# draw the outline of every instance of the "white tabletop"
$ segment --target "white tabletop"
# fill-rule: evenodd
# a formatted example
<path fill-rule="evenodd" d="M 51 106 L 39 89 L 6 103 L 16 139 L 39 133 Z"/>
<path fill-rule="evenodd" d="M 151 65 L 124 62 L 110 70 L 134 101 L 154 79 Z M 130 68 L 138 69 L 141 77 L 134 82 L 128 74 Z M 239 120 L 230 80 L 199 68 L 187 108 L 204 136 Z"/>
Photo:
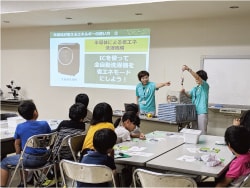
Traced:
<path fill-rule="evenodd" d="M 219 177 L 227 168 L 234 156 L 231 152 L 226 145 L 216 145 L 215 142 L 218 141 L 223 142 L 225 137 L 205 135 L 201 135 L 198 144 L 186 144 L 181 145 L 170 151 L 165 153 L 162 155 L 151 160 L 146 163 L 146 166 L 152 168 L 177 172 L 190 174 L 207 176 L 214 177 Z M 201 155 L 209 154 L 216 155 L 219 159 L 224 160 L 220 165 L 212 167 L 207 166 L 204 161 L 197 160 Z M 210 148 L 211 150 L 214 148 L 219 150 L 219 153 L 213 152 L 206 152 L 200 153 L 199 148 Z M 192 158 L 195 159 L 196 160 L 192 160 Z"/>
<path fill-rule="evenodd" d="M 146 135 L 146 140 L 133 139 L 133 141 L 120 143 L 115 146 L 115 151 L 119 150 L 121 152 L 129 155 L 132 157 L 126 158 L 116 158 L 115 161 L 118 164 L 124 164 L 136 166 L 145 166 L 147 161 L 148 161 L 155 158 L 164 153 L 184 143 L 183 138 L 184 137 L 179 137 L 180 133 L 176 133 L 161 131 L 155 131 L 152 133 L 150 133 Z M 128 150 L 132 149 L 132 151 Z"/>
<path fill-rule="evenodd" d="M 3 120 L 1 121 L 0 122 L 1 127 L 0 132 L 0 138 L 1 142 L 4 141 L 12 140 L 14 139 L 14 135 L 16 127 L 12 126 L 8 126 L 8 122 L 7 120 Z M 50 126 L 52 131 L 56 129 L 58 126 L 60 122 L 60 120 L 47 120 L 47 122 L 48 122 Z"/>
<path fill-rule="evenodd" d="M 157 117 L 148 117 L 144 115 L 140 115 L 140 119 L 143 120 L 151 121 L 156 122 L 169 123 L 167 124 L 178 125 L 184 123 L 188 123 L 192 121 L 184 121 L 180 122 L 172 121 L 159 120 L 159 118 Z M 116 116 L 121 117 L 123 115 L 124 111 L 120 110 L 114 110 L 113 112 L 113 116 Z"/>

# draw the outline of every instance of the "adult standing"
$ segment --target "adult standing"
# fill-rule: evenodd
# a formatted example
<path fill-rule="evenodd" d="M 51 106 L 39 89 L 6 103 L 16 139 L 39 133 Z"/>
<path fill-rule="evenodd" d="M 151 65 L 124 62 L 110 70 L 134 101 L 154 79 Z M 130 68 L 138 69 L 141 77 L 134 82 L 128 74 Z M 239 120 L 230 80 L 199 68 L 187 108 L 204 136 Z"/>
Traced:
<path fill-rule="evenodd" d="M 187 70 L 195 79 L 197 86 L 193 87 L 193 89 L 189 92 L 185 92 L 185 89 L 182 89 L 182 91 L 186 96 L 192 99 L 192 103 L 195 105 L 196 109 L 197 117 L 197 121 L 193 122 L 192 124 L 192 128 L 201 130 L 202 132 L 202 134 L 207 134 L 208 114 L 208 104 L 209 86 L 207 82 L 206 82 L 208 78 L 207 74 L 204 70 L 200 70 L 196 72 L 192 71 L 187 65 L 183 65 L 182 70 L 182 71 L 186 71 Z"/>
<path fill-rule="evenodd" d="M 155 116 L 156 112 L 155 92 L 155 91 L 162 87 L 171 85 L 170 84 L 170 82 L 159 83 L 151 82 L 149 80 L 149 72 L 148 72 L 144 70 L 138 73 L 138 78 L 140 82 L 141 83 L 137 84 L 136 89 L 137 104 L 139 105 L 140 114 L 145 114 L 149 113 Z"/>

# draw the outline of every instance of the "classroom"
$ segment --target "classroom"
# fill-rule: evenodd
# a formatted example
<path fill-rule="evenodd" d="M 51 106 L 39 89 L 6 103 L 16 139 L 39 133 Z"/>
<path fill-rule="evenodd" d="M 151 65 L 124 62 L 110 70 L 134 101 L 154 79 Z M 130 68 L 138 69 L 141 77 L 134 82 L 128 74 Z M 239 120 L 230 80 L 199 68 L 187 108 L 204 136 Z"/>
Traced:
<path fill-rule="evenodd" d="M 250 27 L 248 23 L 250 15 L 249 11 L 243 9 L 249 8 L 249 2 L 242 2 L 241 10 L 232 10 L 228 7 L 236 2 L 223 2 L 174 2 L 180 7 L 191 7 L 196 8 L 209 6 L 212 9 L 220 4 L 232 12 L 227 15 L 214 15 L 192 18 L 192 15 L 176 19 L 157 20 L 149 21 L 145 20 L 137 22 L 95 24 L 94 20 L 92 25 L 85 24 L 69 25 L 56 25 L 33 27 L 35 26 L 22 26 L 20 22 L 17 28 L 8 28 L 5 23 L 1 23 L 1 88 L 7 95 L 8 89 L 5 85 L 10 83 L 13 80 L 22 87 L 21 94 L 26 98 L 32 99 L 38 105 L 40 112 L 40 118 L 53 119 L 62 119 L 67 117 L 67 112 L 60 109 L 67 109 L 73 101 L 73 97 L 78 93 L 83 92 L 87 93 L 90 97 L 90 102 L 89 107 L 91 110 L 96 103 L 103 101 L 109 102 L 114 110 L 123 109 L 123 103 L 135 102 L 135 92 L 132 90 L 121 90 L 103 89 L 99 93 L 99 89 L 91 88 L 51 87 L 49 84 L 49 32 L 53 31 L 84 30 L 97 30 L 111 28 L 150 28 L 151 34 L 149 64 L 150 79 L 156 82 L 168 81 L 172 82 L 171 87 L 162 89 L 156 93 L 156 100 L 158 104 L 166 102 L 166 97 L 168 90 L 179 91 L 180 87 L 181 66 L 185 63 L 195 70 L 200 70 L 200 58 L 204 55 L 220 55 L 224 56 L 231 55 L 249 55 L 250 41 L 248 34 Z M 213 117 L 209 119 L 209 124 L 216 131 L 210 130 L 214 133 L 222 131 L 220 125 L 226 126 L 231 123 L 232 117 L 210 113 Z M 185 87 L 189 89 L 194 85 L 193 80 L 188 74 L 185 78 Z M 134 10 L 142 11 L 139 4 Z M 92 22 L 90 18 L 84 22 Z M 39 18 L 39 14 L 43 14 L 38 11 L 37 19 Z M 172 2 L 163 2 L 167 4 Z M 132 7 L 136 5 L 128 5 Z M 240 11 L 242 13 L 234 13 Z"/>
<path fill-rule="evenodd" d="M 65 31 L 86 31 L 146 28 L 150 30 L 150 41 L 148 65 L 148 70 L 150 74 L 150 80 L 156 82 L 164 82 L 171 81 L 171 86 L 161 88 L 156 93 L 156 105 L 166 103 L 168 93 L 181 91 L 182 66 L 187 65 L 195 71 L 202 69 L 202 57 L 245 57 L 250 58 L 250 39 L 249 35 L 250 29 L 250 1 L 160 1 L 137 0 L 133 1 L 93 1 L 84 1 L 58 2 L 54 1 L 42 2 L 44 1 L 33 2 L 3 1 L 1 15 L 1 88 L 4 97 L 9 98 L 7 85 L 13 81 L 16 85 L 21 87 L 19 93 L 22 99 L 32 99 L 39 110 L 39 119 L 54 120 L 68 119 L 68 109 L 74 102 L 74 97 L 79 93 L 86 93 L 90 98 L 88 108 L 92 111 L 96 103 L 105 102 L 110 104 L 113 110 L 124 110 L 124 103 L 136 103 L 135 89 L 117 89 L 107 88 L 50 86 L 51 77 L 50 62 L 50 33 Z M 221 113 L 216 109 L 210 108 L 208 114 L 208 135 L 223 136 L 226 128 L 231 125 L 235 117 L 239 117 L 241 113 Z M 194 79 L 189 73 L 184 73 L 184 86 L 187 91 L 196 85 Z M 248 93 L 247 83 L 243 79 L 240 85 L 245 87 Z M 235 72 L 232 78 L 242 76 L 242 72 Z M 231 85 L 232 92 L 238 88 Z M 249 109 L 250 103 L 242 109 Z M 133 77 L 138 80 L 136 73 Z M 229 67 L 224 67 L 225 72 Z M 224 97 L 230 98 L 230 94 Z M 4 112 L 2 105 L 0 110 Z M 209 83 L 209 74 L 207 82 Z"/>

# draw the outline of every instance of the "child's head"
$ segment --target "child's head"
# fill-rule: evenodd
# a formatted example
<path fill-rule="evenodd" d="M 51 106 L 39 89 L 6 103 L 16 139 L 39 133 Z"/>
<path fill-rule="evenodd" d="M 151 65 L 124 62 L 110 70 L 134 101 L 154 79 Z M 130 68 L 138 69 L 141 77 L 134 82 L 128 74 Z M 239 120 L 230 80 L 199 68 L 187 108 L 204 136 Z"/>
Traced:
<path fill-rule="evenodd" d="M 231 148 L 235 152 L 238 154 L 244 154 L 248 152 L 250 147 L 250 133 L 245 127 L 241 126 L 231 126 L 227 128 L 224 137 L 225 137 L 225 141 L 229 148 Z"/>
<path fill-rule="evenodd" d="M 249 132 L 250 130 L 250 110 L 246 111 L 245 111 L 242 115 L 240 119 L 240 125 L 241 125 L 247 128 Z"/>
<path fill-rule="evenodd" d="M 137 114 L 139 113 L 139 109 L 138 105 L 134 103 L 129 103 L 131 104 L 126 104 L 125 109 L 126 112 L 131 111 L 132 111 Z"/>
<path fill-rule="evenodd" d="M 200 70 L 195 73 L 198 74 L 202 80 L 206 81 L 208 78 L 207 74 L 204 70 Z"/>
<path fill-rule="evenodd" d="M 71 120 L 76 121 L 78 122 L 82 120 L 86 117 L 87 113 L 87 110 L 84 104 L 80 103 L 76 103 L 72 105 L 69 110 L 69 117 Z"/>
<path fill-rule="evenodd" d="M 36 107 L 34 103 L 30 101 L 23 101 L 23 103 L 22 101 L 18 107 L 18 112 L 24 119 L 28 120 L 37 119 L 38 115 L 38 113 Z"/>
<path fill-rule="evenodd" d="M 121 119 L 123 123 L 123 125 L 127 130 L 131 132 L 132 131 L 134 130 L 136 126 L 135 123 L 137 119 L 136 118 L 138 117 L 134 112 L 130 111 L 126 112 L 125 112 L 122 117 Z"/>
<path fill-rule="evenodd" d="M 80 103 L 84 104 L 87 109 L 89 103 L 89 99 L 88 95 L 84 93 L 82 93 L 78 94 L 75 98 L 75 103 Z"/>
<path fill-rule="evenodd" d="M 91 125 L 95 125 L 101 122 L 106 122 L 113 123 L 112 120 L 113 112 L 112 108 L 108 103 L 102 102 L 103 103 L 99 103 L 94 107 L 92 119 L 90 123 Z"/>
<path fill-rule="evenodd" d="M 112 150 L 112 149 L 116 143 L 117 137 L 116 133 L 112 130 L 107 128 L 102 128 L 104 129 L 97 130 L 94 135 L 93 140 L 93 145 L 96 151 L 97 151 L 103 154 L 106 154 Z"/>

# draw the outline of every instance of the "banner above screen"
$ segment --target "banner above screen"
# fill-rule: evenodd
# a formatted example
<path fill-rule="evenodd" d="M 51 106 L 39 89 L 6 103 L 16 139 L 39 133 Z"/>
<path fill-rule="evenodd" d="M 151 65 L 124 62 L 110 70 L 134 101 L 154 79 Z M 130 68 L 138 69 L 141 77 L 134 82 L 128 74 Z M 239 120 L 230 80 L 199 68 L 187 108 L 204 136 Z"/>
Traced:
<path fill-rule="evenodd" d="M 86 31 L 66 31 L 50 32 L 50 86 L 75 87 L 108 88 L 119 89 L 135 89 L 135 87 L 138 82 L 137 73 L 142 70 L 148 70 L 150 39 L 150 30 L 146 28 L 141 29 L 106 30 Z"/>

